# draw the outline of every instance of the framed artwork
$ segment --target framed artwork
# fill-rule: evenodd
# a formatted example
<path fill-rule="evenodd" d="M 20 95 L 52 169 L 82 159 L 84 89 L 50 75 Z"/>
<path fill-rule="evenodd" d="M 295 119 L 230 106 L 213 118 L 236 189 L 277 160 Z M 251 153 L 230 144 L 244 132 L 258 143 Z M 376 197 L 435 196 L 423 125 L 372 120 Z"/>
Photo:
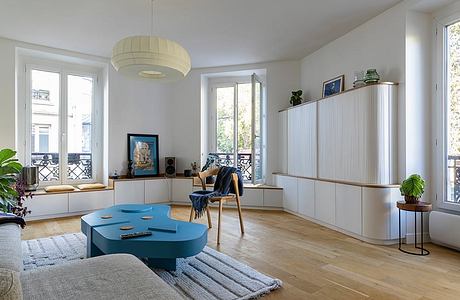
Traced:
<path fill-rule="evenodd" d="M 324 82 L 323 85 L 323 89 L 322 98 L 326 97 L 342 92 L 344 89 L 344 75 L 342 75 L 337 77 L 330 80 Z"/>
<path fill-rule="evenodd" d="M 128 160 L 133 161 L 132 165 L 134 177 L 140 177 L 155 176 L 159 175 L 159 140 L 158 135 L 140 134 L 128 134 Z"/>

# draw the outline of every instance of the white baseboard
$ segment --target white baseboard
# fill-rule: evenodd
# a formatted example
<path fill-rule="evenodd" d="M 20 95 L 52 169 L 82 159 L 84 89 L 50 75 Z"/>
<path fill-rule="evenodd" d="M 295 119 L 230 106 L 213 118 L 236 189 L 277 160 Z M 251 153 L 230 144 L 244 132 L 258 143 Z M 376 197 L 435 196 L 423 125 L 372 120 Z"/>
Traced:
<path fill-rule="evenodd" d="M 405 244 L 414 244 L 415 242 L 415 233 L 406 233 L 405 238 Z M 427 243 L 431 242 L 431 240 L 430 236 L 428 232 L 424 232 L 423 236 L 423 240 L 424 244 Z M 417 244 L 420 244 L 422 235 L 421 233 L 417 233 Z"/>

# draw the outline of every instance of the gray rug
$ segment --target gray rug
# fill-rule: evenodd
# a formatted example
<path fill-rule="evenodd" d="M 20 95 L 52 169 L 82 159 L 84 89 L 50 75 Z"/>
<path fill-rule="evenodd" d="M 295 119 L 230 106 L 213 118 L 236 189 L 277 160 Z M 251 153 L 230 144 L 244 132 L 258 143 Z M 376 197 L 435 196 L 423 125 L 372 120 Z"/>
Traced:
<path fill-rule="evenodd" d="M 271 278 L 236 260 L 206 246 L 202 253 L 194 257 L 183 259 L 178 259 L 177 271 L 154 270 L 162 279 L 174 288 L 187 299 L 227 299 L 251 299 L 259 297 L 281 287 L 282 282 L 278 279 Z M 22 241 L 24 264 L 25 270 L 46 266 L 59 264 L 69 261 L 86 258 L 86 237 L 81 233 L 75 233 L 34 240 Z"/>

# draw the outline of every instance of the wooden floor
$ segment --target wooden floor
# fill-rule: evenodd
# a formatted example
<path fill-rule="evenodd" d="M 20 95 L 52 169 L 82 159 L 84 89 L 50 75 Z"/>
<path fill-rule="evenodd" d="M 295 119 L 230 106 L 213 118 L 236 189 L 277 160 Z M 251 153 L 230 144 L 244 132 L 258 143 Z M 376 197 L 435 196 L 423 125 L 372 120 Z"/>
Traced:
<path fill-rule="evenodd" d="M 264 273 L 281 279 L 284 283 L 283 288 L 268 295 L 264 299 L 423 299 L 460 299 L 460 253 L 431 244 L 426 245 L 432 254 L 422 258 L 401 253 L 395 246 L 376 246 L 365 243 L 284 212 L 248 210 L 243 211 L 246 232 L 244 238 L 240 236 L 236 209 L 224 209 L 222 240 L 220 247 L 215 246 L 216 228 L 210 229 L 208 245 L 245 263 Z M 59 220 L 30 222 L 23 232 L 23 239 L 30 239 L 80 231 L 80 217 L 73 217 Z M 175 206 L 172 211 L 172 216 L 177 219 L 188 220 L 189 208 Z M 213 210 L 213 223 L 216 224 L 216 210 Z M 207 219 L 203 218 L 199 221 L 205 225 Z"/>

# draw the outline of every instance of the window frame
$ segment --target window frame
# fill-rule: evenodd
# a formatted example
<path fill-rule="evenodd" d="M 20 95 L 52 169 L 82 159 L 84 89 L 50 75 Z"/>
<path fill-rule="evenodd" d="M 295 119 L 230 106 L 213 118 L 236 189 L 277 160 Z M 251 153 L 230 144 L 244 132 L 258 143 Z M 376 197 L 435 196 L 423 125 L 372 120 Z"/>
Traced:
<path fill-rule="evenodd" d="M 18 122 L 18 139 L 23 145 L 22 152 L 20 156 L 27 165 L 31 165 L 31 158 L 32 104 L 37 104 L 36 100 L 32 99 L 31 71 L 36 70 L 48 72 L 54 72 L 59 74 L 59 89 L 58 144 L 60 165 L 59 166 L 59 172 L 65 176 L 60 176 L 59 180 L 47 181 L 40 181 L 39 187 L 60 184 L 70 184 L 75 185 L 83 183 L 88 183 L 101 182 L 103 178 L 103 137 L 102 133 L 103 127 L 103 88 L 101 82 L 101 69 L 95 67 L 58 61 L 27 57 L 23 62 L 23 69 L 25 73 L 23 82 L 19 81 L 19 85 L 23 85 L 24 95 L 19 94 L 18 99 L 19 107 L 24 107 L 24 122 Z M 68 89 L 67 80 L 69 75 L 78 76 L 89 77 L 93 79 L 93 86 L 91 120 L 92 124 L 91 133 L 92 179 L 71 179 L 67 178 L 68 156 L 68 132 L 67 128 L 68 118 Z M 38 104 L 51 105 L 40 102 L 39 100 Z M 21 124 L 24 124 L 22 129 Z"/>
<path fill-rule="evenodd" d="M 247 183 L 264 184 L 266 180 L 266 107 L 266 92 L 265 81 L 259 76 L 255 74 L 251 75 L 243 76 L 231 76 L 211 78 L 208 86 L 209 92 L 208 103 L 209 111 L 208 111 L 210 123 L 208 130 L 208 143 L 210 152 L 217 152 L 217 88 L 234 87 L 234 144 L 234 155 L 236 155 L 238 151 L 238 84 L 249 84 L 253 87 L 252 76 L 256 75 L 256 79 L 261 83 L 261 109 L 260 131 L 261 129 L 262 157 L 262 177 L 259 181 L 255 179 L 255 167 L 254 162 L 255 158 L 254 137 L 254 128 L 251 128 L 251 132 L 252 146 L 251 153 L 253 160 L 251 170 L 253 178 L 251 182 Z M 254 106 L 251 113 L 251 118 L 254 118 Z M 254 99 L 254 89 L 250 98 Z"/>
<path fill-rule="evenodd" d="M 435 46 L 434 70 L 436 79 L 434 93 L 434 98 L 437 104 L 436 106 L 435 129 L 436 127 L 435 151 L 436 155 L 435 162 L 436 167 L 434 173 L 436 182 L 435 193 L 436 203 L 439 208 L 454 211 L 460 211 L 460 203 L 447 202 L 448 196 L 449 181 L 448 172 L 448 94 L 448 51 L 447 28 L 448 26 L 460 21 L 460 10 L 445 16 L 434 18 Z"/>

